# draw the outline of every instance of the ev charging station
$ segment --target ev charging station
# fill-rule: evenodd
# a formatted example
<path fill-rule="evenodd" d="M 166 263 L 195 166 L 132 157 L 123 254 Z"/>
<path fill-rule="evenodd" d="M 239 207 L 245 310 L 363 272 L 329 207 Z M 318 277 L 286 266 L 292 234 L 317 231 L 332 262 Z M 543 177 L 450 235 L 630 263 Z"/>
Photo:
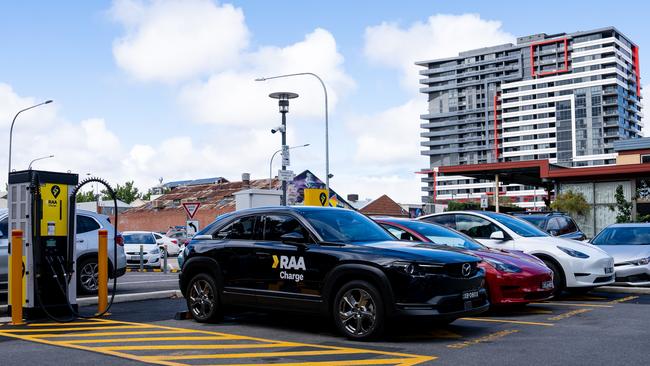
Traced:
<path fill-rule="evenodd" d="M 76 187 L 79 181 L 78 174 L 28 170 L 9 173 L 8 190 L 9 230 L 22 230 L 23 268 L 20 272 L 13 268 L 9 269 L 9 284 L 15 282 L 22 271 L 22 307 L 26 319 L 41 317 L 45 315 L 76 312 L 76 282 L 73 275 L 75 271 L 75 227 L 76 223 L 74 211 Z M 13 243 L 10 243 L 10 254 Z M 9 299 L 12 290 L 10 285 Z"/>

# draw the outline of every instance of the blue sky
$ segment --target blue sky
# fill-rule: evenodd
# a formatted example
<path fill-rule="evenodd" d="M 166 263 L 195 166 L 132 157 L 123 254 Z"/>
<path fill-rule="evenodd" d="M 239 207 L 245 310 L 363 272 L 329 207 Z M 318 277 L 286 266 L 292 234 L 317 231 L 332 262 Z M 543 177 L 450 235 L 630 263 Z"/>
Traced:
<path fill-rule="evenodd" d="M 409 61 L 399 57 L 368 51 L 369 29 L 383 24 L 407 37 L 416 23 L 428 24 L 430 15 L 443 14 L 457 16 L 470 13 L 478 15 L 480 20 L 501 22 L 494 30 L 494 40 L 537 33 L 571 32 L 613 25 L 639 45 L 642 74 L 650 67 L 645 51 L 650 43 L 646 17 L 650 7 L 647 2 L 591 1 L 587 2 L 545 1 L 542 8 L 532 10 L 519 1 L 484 2 L 480 1 L 408 1 L 404 2 L 348 1 L 307 2 L 287 1 L 239 1 L 210 4 L 215 10 L 229 4 L 243 15 L 241 22 L 247 33 L 247 46 L 235 53 L 235 61 L 217 68 L 212 65 L 185 78 L 170 82 L 154 78 L 145 80 L 126 64 L 118 62 L 114 44 L 145 23 L 130 23 L 129 14 L 116 15 L 116 4 L 104 1 L 49 2 L 23 1 L 0 3 L 0 83 L 10 88 L 4 104 L 0 93 L 0 132 L 6 136 L 7 125 L 20 102 L 53 98 L 56 106 L 27 117 L 24 127 L 23 147 L 18 148 L 15 161 L 19 168 L 39 153 L 54 153 L 58 157 L 42 163 L 42 168 L 93 172 L 119 183 L 132 178 L 142 188 L 150 187 L 161 175 L 167 180 L 222 175 L 235 180 L 242 171 L 252 172 L 254 178 L 263 178 L 268 170 L 268 158 L 279 143 L 267 130 L 277 124 L 273 102 L 258 98 L 220 105 L 211 98 L 214 88 L 195 95 L 216 75 L 234 73 L 245 74 L 274 69 L 275 56 L 260 62 L 260 50 L 270 47 L 280 49 L 302 42 L 318 28 L 327 32 L 313 43 L 318 48 L 333 38 L 336 50 L 322 55 L 330 64 L 305 57 L 299 66 L 338 73 L 331 86 L 336 97 L 331 113 L 331 150 L 333 185 L 341 194 L 360 193 L 362 197 L 375 198 L 384 191 L 403 201 L 418 202 L 420 194 L 415 171 L 427 166 L 427 160 L 415 153 L 409 158 L 400 156 L 401 145 L 386 149 L 376 145 L 376 154 L 395 155 L 376 159 L 369 156 L 368 146 L 374 143 L 391 144 L 391 120 L 397 118 L 393 124 L 415 127 L 412 139 L 405 146 L 416 151 L 419 140 L 417 106 L 390 111 L 410 103 L 422 103 L 425 96 L 417 94 L 417 68 L 408 69 Z M 312 143 L 310 148 L 294 153 L 294 170 L 309 168 L 322 177 L 322 118 L 319 111 L 298 111 L 290 117 L 290 143 Z M 47 129 L 65 122 L 72 132 L 89 119 L 103 121 L 86 125 L 86 133 L 70 138 L 69 146 L 48 142 L 48 151 L 34 147 L 51 136 Z M 274 83 L 266 87 L 268 91 L 292 87 L 308 98 L 295 101 L 310 109 L 318 109 L 319 90 L 306 79 L 302 84 Z M 254 108 L 266 108 L 265 122 L 243 120 L 233 124 L 217 120 Z M 407 53 L 417 55 L 432 45 L 420 45 L 406 38 L 393 54 L 410 47 Z M 154 11 L 158 2 L 140 1 L 120 1 L 117 5 L 138 5 L 144 14 Z M 194 153 L 174 162 L 174 151 L 189 149 Z M 217 108 L 233 109 L 211 118 L 205 115 Z M 215 82 L 212 86 L 227 94 L 231 85 Z M 227 38 L 231 31 L 212 24 L 214 31 Z M 454 46 L 442 45 L 439 54 L 456 53 Z M 74 138 L 96 141 L 91 146 L 73 142 Z M 272 142 L 262 145 L 249 139 L 252 135 Z M 166 160 L 170 162 L 152 167 L 152 160 Z M 364 130 L 380 129 L 372 136 L 365 136 Z M 102 143 L 112 143 L 120 151 L 113 151 Z M 400 111 L 414 112 L 399 118 Z M 39 118 L 50 121 L 39 126 Z M 240 84 L 251 79 L 238 77 Z M 229 142 L 241 149 L 234 152 Z M 221 160 L 205 160 L 218 155 Z M 328 75 L 322 75 L 329 87 Z M 458 32 L 465 32 L 460 22 Z"/>

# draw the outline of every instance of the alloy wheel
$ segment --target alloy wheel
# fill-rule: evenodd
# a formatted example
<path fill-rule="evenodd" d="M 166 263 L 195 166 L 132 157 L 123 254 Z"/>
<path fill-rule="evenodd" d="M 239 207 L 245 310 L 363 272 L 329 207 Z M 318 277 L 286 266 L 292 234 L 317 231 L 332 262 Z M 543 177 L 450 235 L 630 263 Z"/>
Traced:
<path fill-rule="evenodd" d="M 201 319 L 206 319 L 210 317 L 215 306 L 215 301 L 214 294 L 210 285 L 206 280 L 200 279 L 195 281 L 191 288 L 189 295 L 190 308 L 194 316 Z"/>
<path fill-rule="evenodd" d="M 363 336 L 371 332 L 375 325 L 377 318 L 377 309 L 374 301 L 369 293 L 363 289 L 358 288 L 354 288 L 349 290 L 342 296 L 338 306 L 339 314 L 339 318 L 346 331 L 356 336 Z"/>
<path fill-rule="evenodd" d="M 90 262 L 85 264 L 82 268 L 80 272 L 80 281 L 85 290 L 89 292 L 96 291 L 98 288 L 98 264 Z"/>

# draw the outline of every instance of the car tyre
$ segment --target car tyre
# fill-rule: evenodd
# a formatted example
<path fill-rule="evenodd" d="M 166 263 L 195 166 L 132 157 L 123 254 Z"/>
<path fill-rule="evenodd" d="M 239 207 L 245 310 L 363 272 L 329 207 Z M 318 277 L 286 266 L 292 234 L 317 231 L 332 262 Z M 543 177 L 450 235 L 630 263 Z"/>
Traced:
<path fill-rule="evenodd" d="M 371 284 L 365 281 L 356 280 L 347 283 L 340 288 L 334 299 L 332 312 L 335 324 L 338 330 L 344 335 L 350 339 L 355 340 L 369 340 L 377 338 L 383 333 L 385 326 L 385 319 L 384 302 L 378 290 Z"/>
<path fill-rule="evenodd" d="M 201 273 L 193 277 L 190 281 L 186 290 L 186 299 L 188 310 L 195 321 L 202 323 L 213 323 L 222 320 L 222 312 L 217 285 L 213 277 L 207 274 Z"/>
<path fill-rule="evenodd" d="M 98 263 L 97 259 L 93 258 L 85 258 L 77 264 L 77 291 L 81 294 L 96 294 L 98 287 Z"/>
<path fill-rule="evenodd" d="M 566 283 L 564 276 L 558 265 L 553 262 L 546 260 L 542 259 L 545 264 L 548 268 L 552 270 L 553 274 L 553 281 L 554 289 L 552 293 L 553 297 L 556 297 L 561 294 L 564 289 L 565 289 Z"/>

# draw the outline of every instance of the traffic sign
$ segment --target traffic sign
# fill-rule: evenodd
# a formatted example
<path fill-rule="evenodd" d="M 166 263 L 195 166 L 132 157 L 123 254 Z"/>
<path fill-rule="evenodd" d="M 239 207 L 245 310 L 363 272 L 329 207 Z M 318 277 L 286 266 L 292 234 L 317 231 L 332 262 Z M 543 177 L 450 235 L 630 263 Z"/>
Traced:
<path fill-rule="evenodd" d="M 483 210 L 484 209 L 488 208 L 488 196 L 486 195 L 482 195 L 481 197 L 480 206 Z"/>
<path fill-rule="evenodd" d="M 186 233 L 188 237 L 193 237 L 199 230 L 199 221 L 197 220 L 188 220 L 186 223 Z"/>
<path fill-rule="evenodd" d="M 200 203 L 198 202 L 187 202 L 182 204 L 189 218 L 192 219 L 198 210 Z"/>
<path fill-rule="evenodd" d="M 294 177 L 294 174 L 292 170 L 279 170 L 278 173 L 278 179 L 281 181 L 292 181 Z"/>
<path fill-rule="evenodd" d="M 290 167 L 290 153 L 288 149 L 282 151 L 282 166 L 288 167 L 289 165 Z"/>

